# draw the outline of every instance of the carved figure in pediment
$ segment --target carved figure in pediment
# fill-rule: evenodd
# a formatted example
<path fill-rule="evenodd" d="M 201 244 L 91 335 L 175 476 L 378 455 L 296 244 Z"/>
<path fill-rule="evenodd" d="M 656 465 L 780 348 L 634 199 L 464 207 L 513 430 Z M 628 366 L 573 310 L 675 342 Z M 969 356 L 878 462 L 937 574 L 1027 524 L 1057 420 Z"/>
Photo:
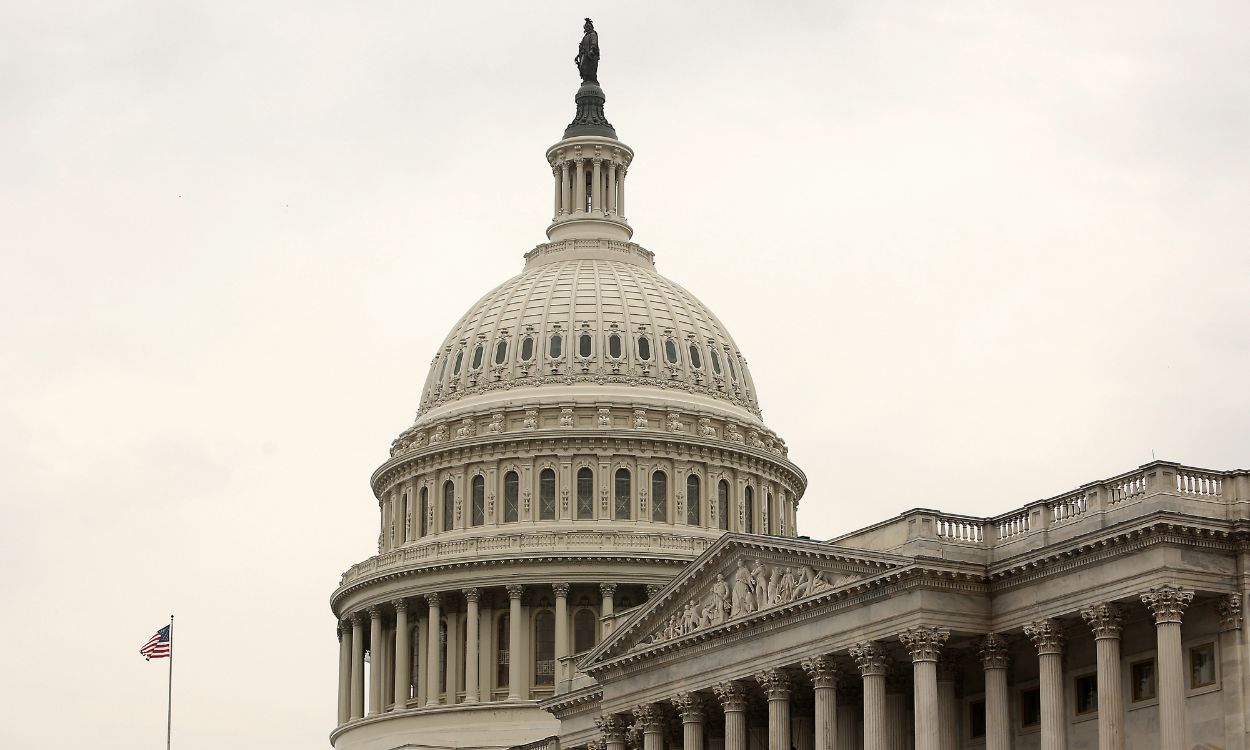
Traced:
<path fill-rule="evenodd" d="M 808 596 L 830 587 L 830 583 L 824 579 L 823 574 L 816 572 L 811 566 L 803 566 L 797 576 L 792 600 Z"/>
<path fill-rule="evenodd" d="M 739 560 L 734 577 L 734 581 L 731 593 L 731 617 L 739 617 L 747 615 L 756 610 L 755 602 L 752 590 L 752 578 L 744 560 Z"/>
<path fill-rule="evenodd" d="M 778 566 L 772 568 L 768 581 L 766 591 L 766 599 L 768 606 L 775 606 L 782 601 L 780 593 L 780 581 L 782 573 L 782 568 Z"/>
<path fill-rule="evenodd" d="M 705 604 L 703 612 L 703 621 L 710 625 L 718 625 L 724 622 L 729 611 L 731 595 L 729 585 L 725 580 L 723 574 L 718 573 L 714 584 Z"/>
<path fill-rule="evenodd" d="M 791 567 L 786 567 L 780 578 L 778 585 L 778 602 L 789 602 L 795 600 L 796 582 L 795 568 Z"/>
<path fill-rule="evenodd" d="M 684 634 L 692 632 L 699 627 L 699 618 L 696 612 L 694 600 L 692 599 L 687 602 L 684 608 L 681 621 L 681 632 Z"/>
<path fill-rule="evenodd" d="M 755 598 L 755 607 L 756 611 L 765 609 L 771 605 L 768 594 L 768 570 L 758 559 L 755 560 L 750 572 L 752 579 L 752 586 Z"/>

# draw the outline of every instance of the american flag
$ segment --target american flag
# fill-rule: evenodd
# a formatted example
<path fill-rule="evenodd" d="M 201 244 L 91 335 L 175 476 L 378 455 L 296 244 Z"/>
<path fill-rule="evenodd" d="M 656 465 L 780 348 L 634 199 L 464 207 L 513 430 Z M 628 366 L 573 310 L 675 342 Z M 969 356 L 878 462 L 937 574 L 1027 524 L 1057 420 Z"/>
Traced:
<path fill-rule="evenodd" d="M 170 632 L 172 627 L 168 625 L 158 630 L 138 651 L 145 657 L 145 660 L 150 660 L 154 658 L 167 658 L 171 656 L 172 650 L 172 645 Z"/>

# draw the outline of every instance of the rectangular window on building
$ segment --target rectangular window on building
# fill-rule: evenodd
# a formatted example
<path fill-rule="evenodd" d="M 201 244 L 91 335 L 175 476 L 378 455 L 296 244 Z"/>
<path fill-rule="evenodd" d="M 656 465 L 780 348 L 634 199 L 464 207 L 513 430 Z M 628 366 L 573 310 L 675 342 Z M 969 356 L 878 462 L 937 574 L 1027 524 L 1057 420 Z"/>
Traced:
<path fill-rule="evenodd" d="M 1074 677 L 1074 684 L 1075 714 L 1079 716 L 1091 714 L 1097 712 L 1097 682 L 1095 674 Z"/>
<path fill-rule="evenodd" d="M 984 700 L 973 700 L 968 705 L 968 715 L 969 739 L 974 740 L 984 739 L 986 734 L 986 705 Z"/>
<path fill-rule="evenodd" d="M 1028 728 L 1040 726 L 1040 689 L 1036 687 L 1022 689 L 1019 694 L 1020 698 L 1020 719 L 1022 728 Z"/>
<path fill-rule="evenodd" d="M 1215 684 L 1216 680 L 1215 644 L 1211 642 L 1189 648 L 1190 688 L 1195 689 Z"/>
<path fill-rule="evenodd" d="M 1135 703 L 1154 700 L 1157 695 L 1155 663 L 1152 658 L 1130 663 L 1131 701 Z"/>

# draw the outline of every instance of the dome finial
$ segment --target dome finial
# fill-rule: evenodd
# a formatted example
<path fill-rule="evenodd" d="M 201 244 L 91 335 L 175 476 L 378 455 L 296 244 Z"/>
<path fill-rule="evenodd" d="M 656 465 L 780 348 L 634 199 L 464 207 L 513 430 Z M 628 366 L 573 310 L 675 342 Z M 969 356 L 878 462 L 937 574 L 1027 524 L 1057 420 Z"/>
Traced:
<path fill-rule="evenodd" d="M 586 18 L 583 29 L 584 33 L 574 61 L 578 68 L 582 83 L 575 96 L 577 111 L 575 118 L 565 130 L 564 137 L 588 135 L 616 138 L 616 133 L 613 127 L 606 119 L 604 112 L 605 95 L 598 82 L 597 75 L 600 52 L 598 35 L 590 18 Z"/>

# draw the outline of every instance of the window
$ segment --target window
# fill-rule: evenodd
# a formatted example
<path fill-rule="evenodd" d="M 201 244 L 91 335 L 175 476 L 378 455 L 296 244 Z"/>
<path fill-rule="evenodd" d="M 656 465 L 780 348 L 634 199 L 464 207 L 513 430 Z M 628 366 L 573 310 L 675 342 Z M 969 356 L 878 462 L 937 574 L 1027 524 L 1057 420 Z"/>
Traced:
<path fill-rule="evenodd" d="M 754 492 L 752 487 L 748 486 L 744 490 L 745 520 L 745 525 L 743 530 L 747 533 L 754 533 Z"/>
<path fill-rule="evenodd" d="M 719 528 L 725 530 L 729 530 L 729 483 L 725 480 L 721 480 L 718 485 L 718 492 L 717 511 Z"/>
<path fill-rule="evenodd" d="M 1153 659 L 1147 659 L 1130 664 L 1131 701 L 1135 703 L 1153 700 L 1157 697 L 1157 689 L 1155 663 Z"/>
<path fill-rule="evenodd" d="M 428 510 L 428 488 L 422 487 L 419 494 L 419 513 L 420 517 L 418 523 L 419 536 L 423 537 L 428 533 L 426 522 Z"/>
<path fill-rule="evenodd" d="M 577 518 L 584 520 L 593 518 L 594 502 L 593 471 L 588 467 L 582 467 L 577 474 Z"/>
<path fill-rule="evenodd" d="M 737 372 L 734 363 L 734 357 L 731 353 L 727 352 L 726 357 L 726 361 L 731 377 L 736 384 L 738 380 Z"/>
<path fill-rule="evenodd" d="M 665 358 L 669 364 L 678 364 L 678 350 L 675 341 L 672 339 L 666 339 L 664 344 Z"/>
<path fill-rule="evenodd" d="M 608 341 L 609 356 L 613 358 L 618 359 L 622 357 L 622 344 L 621 335 L 614 333 L 609 336 Z"/>
<path fill-rule="evenodd" d="M 715 346 L 709 346 L 708 351 L 712 369 L 714 373 L 718 376 L 722 374 L 722 368 L 719 356 Z"/>
<path fill-rule="evenodd" d="M 593 610 L 584 608 L 576 611 L 573 622 L 574 648 L 574 654 L 582 653 L 593 648 L 596 644 L 596 636 L 598 628 L 597 618 Z"/>
<path fill-rule="evenodd" d="M 662 471 L 655 471 L 652 475 L 651 487 L 652 491 L 651 520 L 663 522 L 668 520 L 667 508 L 668 500 L 667 475 Z"/>
<path fill-rule="evenodd" d="M 539 520 L 556 520 L 556 476 L 554 470 L 547 468 L 540 473 L 539 486 Z"/>
<path fill-rule="evenodd" d="M 477 370 L 481 368 L 483 362 L 484 350 L 483 344 L 479 343 L 474 347 L 470 366 L 472 370 Z"/>
<path fill-rule="evenodd" d="M 702 369 L 702 363 L 701 354 L 698 345 L 693 342 L 689 343 L 689 351 L 691 367 L 695 369 Z"/>
<path fill-rule="evenodd" d="M 984 700 L 976 700 L 968 703 L 968 715 L 969 739 L 973 740 L 984 739 L 986 735 L 986 705 Z"/>
<path fill-rule="evenodd" d="M 497 365 L 501 365 L 506 361 L 507 347 L 507 341 L 505 340 L 498 341 L 495 349 L 494 364 Z"/>
<path fill-rule="evenodd" d="M 555 359 L 561 357 L 562 353 L 562 336 L 558 333 L 553 333 L 549 338 L 549 357 Z"/>
<path fill-rule="evenodd" d="M 593 339 L 589 333 L 583 333 L 579 336 L 578 349 L 578 354 L 580 357 L 587 358 L 591 356 L 593 351 Z"/>
<path fill-rule="evenodd" d="M 630 513 L 631 499 L 631 479 L 629 469 L 621 468 L 615 472 L 615 501 L 614 518 L 618 520 L 628 520 L 632 517 Z"/>
<path fill-rule="evenodd" d="M 697 526 L 700 524 L 700 513 L 702 501 L 700 487 L 700 479 L 698 475 L 690 474 L 687 478 L 686 501 L 686 508 L 687 514 L 686 521 L 688 525 Z"/>
<path fill-rule="evenodd" d="M 1033 687 L 1022 690 L 1019 695 L 1020 699 L 1020 720 L 1022 728 L 1036 727 L 1040 725 L 1040 691 L 1038 687 Z"/>
<path fill-rule="evenodd" d="M 443 357 L 439 371 L 438 380 L 442 380 L 445 375 L 448 361 L 448 357 Z"/>
<path fill-rule="evenodd" d="M 522 340 L 520 354 L 520 360 L 527 362 L 532 359 L 534 351 L 534 342 L 533 337 L 527 336 Z"/>
<path fill-rule="evenodd" d="M 400 507 L 396 524 L 400 543 L 409 541 L 409 528 L 410 508 L 409 493 L 406 491 L 402 493 Z"/>
<path fill-rule="evenodd" d="M 496 639 L 497 646 L 496 661 L 497 668 L 496 675 L 496 688 L 507 688 L 509 684 L 509 668 L 510 658 L 509 647 L 510 631 L 509 614 L 505 613 L 498 620 Z"/>
<path fill-rule="evenodd" d="M 462 368 L 464 351 L 462 350 L 457 352 L 453 369 L 453 378 L 460 375 Z"/>
<path fill-rule="evenodd" d="M 1097 712 L 1097 682 L 1095 674 L 1074 677 L 1074 711 L 1077 716 L 1087 715 Z"/>
<path fill-rule="evenodd" d="M 473 477 L 472 484 L 472 511 L 471 522 L 475 527 L 484 524 L 485 505 L 484 502 L 484 477 L 480 474 Z"/>
<path fill-rule="evenodd" d="M 1190 688 L 1194 689 L 1216 684 L 1215 644 L 1210 642 L 1189 648 L 1190 684 Z"/>
<path fill-rule="evenodd" d="M 651 360 L 651 345 L 647 336 L 643 335 L 638 337 L 637 344 L 638 359 L 645 362 Z"/>
<path fill-rule="evenodd" d="M 541 686 L 549 686 L 554 684 L 555 666 L 554 662 L 555 646 L 555 617 L 551 610 L 541 610 L 535 617 L 535 635 L 534 684 Z"/>
<path fill-rule="evenodd" d="M 772 533 L 772 529 L 774 516 L 774 505 L 772 491 L 766 492 L 766 502 L 764 508 L 764 512 L 761 525 L 761 531 L 764 535 Z"/>
<path fill-rule="evenodd" d="M 519 508 L 518 504 L 519 490 L 519 478 L 517 472 L 510 471 L 505 474 L 504 481 L 504 522 L 517 522 L 519 518 Z"/>
<path fill-rule="evenodd" d="M 443 490 L 443 516 L 442 527 L 443 531 L 451 531 L 454 527 L 455 497 L 453 481 L 444 481 Z"/>

